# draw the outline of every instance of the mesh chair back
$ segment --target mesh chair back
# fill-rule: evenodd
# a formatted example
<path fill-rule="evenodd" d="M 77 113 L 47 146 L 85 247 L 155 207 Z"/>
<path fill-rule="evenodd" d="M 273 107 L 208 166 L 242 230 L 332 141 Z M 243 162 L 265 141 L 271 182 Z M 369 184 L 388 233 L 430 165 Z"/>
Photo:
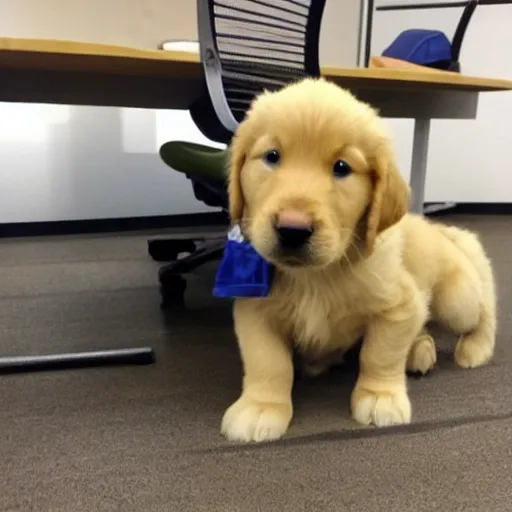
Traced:
<path fill-rule="evenodd" d="M 207 88 L 211 103 L 224 134 L 221 138 L 225 139 L 235 131 L 255 96 L 266 90 L 275 90 L 306 76 L 319 76 L 319 35 L 325 0 L 198 0 L 198 18 L 201 59 L 203 63 Z"/>

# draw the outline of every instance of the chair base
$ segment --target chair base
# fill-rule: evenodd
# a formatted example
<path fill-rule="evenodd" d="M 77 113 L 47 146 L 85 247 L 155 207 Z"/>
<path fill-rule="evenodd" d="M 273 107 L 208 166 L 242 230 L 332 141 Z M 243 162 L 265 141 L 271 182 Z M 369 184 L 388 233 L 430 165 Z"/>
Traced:
<path fill-rule="evenodd" d="M 153 259 L 158 262 L 169 262 L 176 261 L 180 253 L 194 253 L 198 242 L 203 241 L 200 239 L 182 239 L 175 238 L 171 239 L 154 239 L 148 241 L 148 252 Z"/>
<path fill-rule="evenodd" d="M 161 309 L 167 309 L 173 307 L 179 307 L 184 305 L 187 282 L 183 275 L 189 273 L 202 265 L 211 261 L 216 261 L 222 258 L 225 242 L 225 234 L 211 239 L 181 238 L 148 240 L 148 252 L 157 261 L 172 261 L 159 269 L 159 275 L 161 302 Z M 179 254 L 189 252 L 187 256 L 178 259 Z"/>

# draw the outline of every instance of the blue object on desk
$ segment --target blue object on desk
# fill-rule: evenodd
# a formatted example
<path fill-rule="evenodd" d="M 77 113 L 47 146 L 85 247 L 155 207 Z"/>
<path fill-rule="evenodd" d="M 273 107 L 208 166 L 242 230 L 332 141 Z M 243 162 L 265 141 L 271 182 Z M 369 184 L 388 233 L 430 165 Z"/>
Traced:
<path fill-rule="evenodd" d="M 251 244 L 245 240 L 238 224 L 229 231 L 223 257 L 217 271 L 213 293 L 216 298 L 262 298 L 268 296 L 271 289 L 274 267 L 260 256 Z"/>
<path fill-rule="evenodd" d="M 427 66 L 440 62 L 451 62 L 452 58 L 452 48 L 451 43 L 447 37 L 443 32 L 436 30 L 412 29 L 401 33 L 382 54 L 384 56 L 399 59 L 420 65 Z"/>

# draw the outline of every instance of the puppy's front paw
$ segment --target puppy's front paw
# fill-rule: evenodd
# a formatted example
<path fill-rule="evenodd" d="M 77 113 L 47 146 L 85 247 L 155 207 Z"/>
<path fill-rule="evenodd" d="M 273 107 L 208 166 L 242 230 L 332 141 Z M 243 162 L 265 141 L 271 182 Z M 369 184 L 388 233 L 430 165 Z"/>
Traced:
<path fill-rule="evenodd" d="M 233 441 L 252 442 L 259 442 L 275 440 L 279 438 L 286 432 L 292 417 L 292 404 L 278 404 L 260 403 L 242 396 L 233 404 L 228 408 L 223 417 L 221 429 L 222 434 L 228 439 Z"/>
<path fill-rule="evenodd" d="M 411 406 L 405 385 L 401 384 L 393 387 L 386 391 L 382 389 L 378 391 L 374 391 L 358 383 L 353 391 L 351 400 L 352 408 L 352 415 L 355 420 L 361 424 L 368 425 L 372 424 L 378 427 L 406 424 L 410 423 L 411 419 Z"/>

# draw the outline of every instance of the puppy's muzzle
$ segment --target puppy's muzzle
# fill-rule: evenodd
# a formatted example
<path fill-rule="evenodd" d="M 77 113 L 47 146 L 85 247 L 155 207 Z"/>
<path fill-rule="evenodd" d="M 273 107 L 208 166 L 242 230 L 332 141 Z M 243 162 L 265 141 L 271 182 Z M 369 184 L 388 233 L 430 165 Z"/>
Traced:
<path fill-rule="evenodd" d="M 286 251 L 295 251 L 301 249 L 307 244 L 313 233 L 313 223 L 311 218 L 306 214 L 297 210 L 287 210 L 278 214 L 275 224 L 275 228 L 277 235 L 279 244 L 282 249 Z"/>

